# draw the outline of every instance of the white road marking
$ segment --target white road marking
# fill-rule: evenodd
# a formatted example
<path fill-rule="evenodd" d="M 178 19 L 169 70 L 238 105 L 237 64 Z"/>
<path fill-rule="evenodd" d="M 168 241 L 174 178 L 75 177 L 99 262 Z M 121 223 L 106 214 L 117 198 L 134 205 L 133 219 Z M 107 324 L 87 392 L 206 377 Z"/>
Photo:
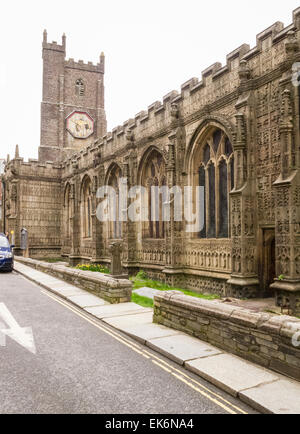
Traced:
<path fill-rule="evenodd" d="M 0 323 L 0 346 L 5 347 L 6 345 L 6 335 L 1 332 L 2 329 L 5 328 L 5 324 L 1 322 Z"/>
<path fill-rule="evenodd" d="M 2 323 L 0 323 L 0 336 L 3 335 L 8 336 L 22 346 L 32 353 L 36 355 L 36 349 L 34 341 L 33 332 L 31 327 L 21 327 L 14 318 L 4 303 L 0 303 L 0 317 L 9 327 L 8 329 L 3 327 Z M 3 347 L 5 345 L 5 341 L 4 343 Z M 2 342 L 3 345 L 3 339 Z"/>

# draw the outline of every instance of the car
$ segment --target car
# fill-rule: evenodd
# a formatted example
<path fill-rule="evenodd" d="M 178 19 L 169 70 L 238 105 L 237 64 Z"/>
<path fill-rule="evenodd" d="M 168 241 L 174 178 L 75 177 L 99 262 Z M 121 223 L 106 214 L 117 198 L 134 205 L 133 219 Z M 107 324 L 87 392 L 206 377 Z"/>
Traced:
<path fill-rule="evenodd" d="M 10 244 L 5 234 L 0 234 L 0 271 L 7 271 L 11 272 L 13 271 L 14 263 L 14 257 L 13 250 L 14 246 Z"/>

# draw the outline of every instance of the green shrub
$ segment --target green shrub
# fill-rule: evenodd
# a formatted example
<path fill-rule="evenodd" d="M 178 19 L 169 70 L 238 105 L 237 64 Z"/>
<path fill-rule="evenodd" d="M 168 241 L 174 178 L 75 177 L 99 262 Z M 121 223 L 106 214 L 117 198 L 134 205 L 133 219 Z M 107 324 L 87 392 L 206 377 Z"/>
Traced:
<path fill-rule="evenodd" d="M 146 272 L 142 270 L 136 275 L 136 279 L 140 280 L 144 280 L 148 279 L 148 276 Z"/>

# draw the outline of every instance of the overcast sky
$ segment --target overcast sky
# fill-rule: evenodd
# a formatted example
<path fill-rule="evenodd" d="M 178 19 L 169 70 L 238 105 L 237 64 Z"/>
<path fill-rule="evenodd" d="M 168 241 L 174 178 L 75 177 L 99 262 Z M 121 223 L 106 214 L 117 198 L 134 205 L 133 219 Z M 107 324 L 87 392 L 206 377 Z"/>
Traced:
<path fill-rule="evenodd" d="M 194 0 L 48 0 L 12 0 L 1 2 L 0 38 L 1 42 L 0 75 L 0 104 L 1 134 L 0 157 L 6 157 L 7 153 L 14 154 L 15 144 L 19 144 L 22 158 L 36 158 L 40 139 L 40 106 L 42 91 L 42 63 L 41 52 L 42 34 L 45 27 L 48 32 L 48 40 L 61 43 L 61 36 L 65 32 L 67 36 L 67 57 L 98 63 L 101 50 L 106 54 L 106 109 L 109 131 L 140 112 L 172 90 L 179 90 L 182 83 L 193 77 L 201 78 L 201 71 L 218 61 L 224 64 L 227 54 L 245 42 L 254 47 L 256 34 L 277 21 L 282 21 L 286 26 L 292 22 L 292 11 L 300 5 L 297 0 L 286 0 L 282 2 L 255 0 L 212 0 L 208 1 Z"/>

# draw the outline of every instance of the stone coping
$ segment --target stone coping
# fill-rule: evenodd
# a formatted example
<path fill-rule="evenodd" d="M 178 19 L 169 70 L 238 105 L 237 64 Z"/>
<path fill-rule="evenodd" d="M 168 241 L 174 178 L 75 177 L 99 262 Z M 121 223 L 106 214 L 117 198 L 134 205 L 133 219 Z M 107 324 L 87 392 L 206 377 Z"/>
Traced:
<path fill-rule="evenodd" d="M 61 264 L 53 264 L 29 258 L 24 258 L 19 256 L 15 256 L 15 260 L 19 262 L 69 282 L 97 295 L 113 304 L 118 303 L 131 301 L 132 287 L 133 285 L 131 281 L 126 279 L 117 279 L 105 274 L 79 270 L 71 268 Z"/>

